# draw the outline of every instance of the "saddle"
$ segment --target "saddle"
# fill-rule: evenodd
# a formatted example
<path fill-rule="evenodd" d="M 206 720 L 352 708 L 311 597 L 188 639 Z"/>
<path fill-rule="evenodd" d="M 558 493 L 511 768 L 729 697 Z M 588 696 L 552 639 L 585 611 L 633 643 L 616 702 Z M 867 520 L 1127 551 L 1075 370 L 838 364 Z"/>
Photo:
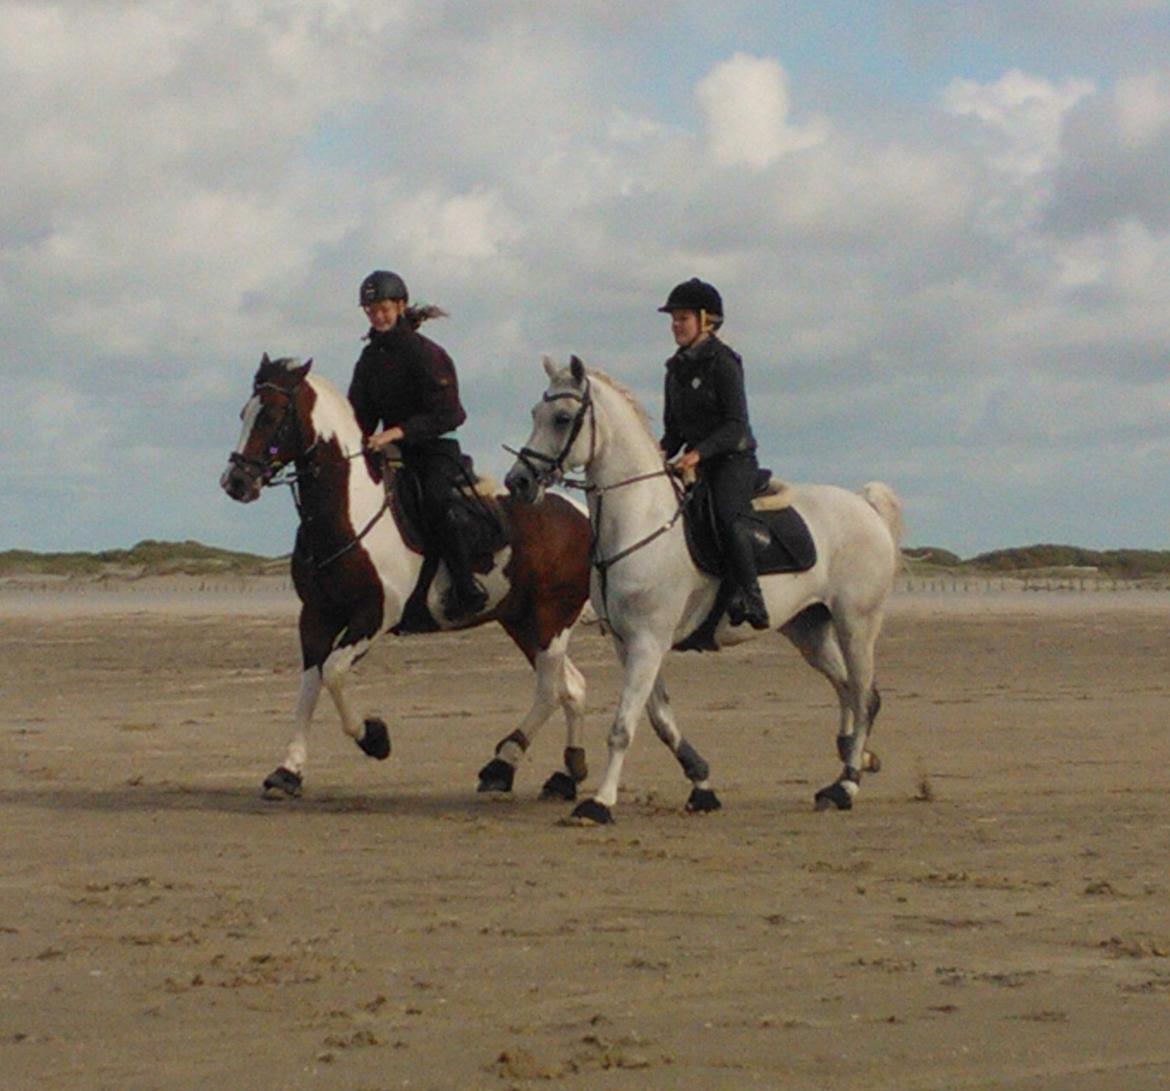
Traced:
<path fill-rule="evenodd" d="M 752 502 L 756 564 L 758 575 L 799 572 L 812 568 L 816 561 L 815 545 L 804 519 L 791 504 L 791 488 L 773 477 L 769 469 L 760 469 Z M 700 476 L 684 495 L 684 526 L 689 551 L 696 567 L 710 575 L 722 577 L 726 574 L 712 499 L 707 481 Z"/>
<path fill-rule="evenodd" d="M 467 553 L 472 571 L 482 574 L 490 573 L 494 567 L 495 555 L 510 543 L 510 524 L 506 510 L 491 481 L 476 474 L 469 456 L 460 453 L 452 468 L 445 533 L 457 533 Z M 404 608 L 403 618 L 395 630 L 401 632 L 433 631 L 439 627 L 426 606 L 429 590 L 442 558 L 441 544 L 425 520 L 422 482 L 408 463 L 386 463 L 382 477 L 388 507 L 408 548 L 424 557 L 418 582 Z"/>
<path fill-rule="evenodd" d="M 759 471 L 752 503 L 755 528 L 752 534 L 758 575 L 800 572 L 812 567 L 816 561 L 815 545 L 804 519 L 791 504 L 791 488 L 773 477 L 771 471 L 763 468 Z M 718 649 L 714 634 L 725 613 L 734 588 L 726 572 L 708 483 L 701 476 L 684 495 L 684 526 L 686 539 L 692 560 L 699 569 L 722 580 L 711 609 L 699 627 L 673 646 L 678 651 L 705 651 Z"/>

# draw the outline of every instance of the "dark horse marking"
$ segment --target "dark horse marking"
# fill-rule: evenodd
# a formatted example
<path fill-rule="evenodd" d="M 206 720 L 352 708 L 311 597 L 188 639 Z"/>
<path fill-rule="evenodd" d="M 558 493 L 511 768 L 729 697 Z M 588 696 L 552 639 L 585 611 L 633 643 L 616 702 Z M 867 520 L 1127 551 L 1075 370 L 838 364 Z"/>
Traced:
<path fill-rule="evenodd" d="M 585 770 L 582 745 L 585 681 L 566 653 L 570 635 L 588 595 L 590 529 L 587 517 L 565 498 L 550 495 L 538 506 L 519 504 L 506 497 L 465 496 L 464 501 L 485 512 L 507 534 L 485 551 L 477 572 L 490 597 L 482 612 L 453 624 L 445 619 L 439 603 L 450 581 L 444 566 L 435 570 L 399 523 L 400 507 L 392 502 L 396 473 L 371 464 L 363 454 L 363 438 L 349 403 L 331 383 L 310 373 L 311 363 L 288 358 L 273 360 L 264 355 L 243 411 L 240 439 L 220 480 L 229 497 L 246 504 L 257 499 L 266 485 L 289 484 L 301 519 L 292 558 L 292 577 L 301 605 L 299 620 L 302 672 L 293 731 L 284 762 L 262 782 L 266 798 L 294 798 L 301 795 L 309 728 L 322 686 L 329 691 L 346 733 L 371 757 L 384 761 L 391 752 L 390 732 L 382 718 L 355 716 L 343 688 L 349 670 L 383 633 L 464 628 L 494 621 L 503 627 L 536 671 L 535 701 L 518 728 L 498 744 L 495 757 L 480 771 L 480 790 L 510 792 L 515 770 L 540 727 L 559 705 L 567 721 L 566 765 L 545 783 L 568 781 L 575 788 Z"/>

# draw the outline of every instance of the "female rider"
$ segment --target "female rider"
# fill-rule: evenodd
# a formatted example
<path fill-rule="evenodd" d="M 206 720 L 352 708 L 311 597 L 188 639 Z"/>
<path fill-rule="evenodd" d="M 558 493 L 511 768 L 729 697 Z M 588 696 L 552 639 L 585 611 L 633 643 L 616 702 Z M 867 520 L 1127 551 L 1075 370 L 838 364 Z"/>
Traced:
<path fill-rule="evenodd" d="M 672 335 L 679 350 L 666 362 L 664 432 L 659 444 L 668 460 L 684 449 L 673 465 L 680 470 L 693 469 L 708 481 L 721 545 L 735 589 L 727 607 L 732 626 L 746 622 L 759 631 L 771 625 L 758 580 L 754 550 L 751 501 L 757 477 L 756 442 L 750 429 L 741 357 L 716 336 L 724 318 L 721 296 L 712 285 L 694 277 L 674 288 L 659 311 L 670 314 Z"/>

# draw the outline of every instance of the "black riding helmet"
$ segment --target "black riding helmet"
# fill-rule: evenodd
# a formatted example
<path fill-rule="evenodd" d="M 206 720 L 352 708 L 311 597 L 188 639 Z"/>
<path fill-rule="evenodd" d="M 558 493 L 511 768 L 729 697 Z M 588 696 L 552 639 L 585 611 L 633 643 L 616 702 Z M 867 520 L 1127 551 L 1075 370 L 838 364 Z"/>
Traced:
<path fill-rule="evenodd" d="M 408 290 L 404 281 L 398 274 L 382 270 L 378 270 L 367 276 L 361 284 L 359 292 L 359 305 L 364 306 L 387 300 L 409 300 Z"/>
<path fill-rule="evenodd" d="M 714 286 L 696 277 L 679 284 L 672 289 L 665 304 L 657 309 L 663 313 L 670 313 L 676 310 L 692 310 L 698 312 L 705 312 L 709 319 L 717 323 L 723 321 L 723 306 L 720 294 Z"/>

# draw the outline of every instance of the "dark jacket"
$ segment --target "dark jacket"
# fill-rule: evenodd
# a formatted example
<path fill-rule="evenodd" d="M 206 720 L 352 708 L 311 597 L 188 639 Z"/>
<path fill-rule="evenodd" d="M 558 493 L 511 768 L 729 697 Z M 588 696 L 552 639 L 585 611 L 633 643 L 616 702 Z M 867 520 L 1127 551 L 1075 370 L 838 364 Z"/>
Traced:
<path fill-rule="evenodd" d="M 381 428 L 396 426 L 403 428 L 402 453 L 454 430 L 466 420 L 466 413 L 460 401 L 454 363 L 443 348 L 421 334 L 404 318 L 383 334 L 371 330 L 367 345 L 356 363 L 348 395 L 363 433 L 370 434 Z"/>
<path fill-rule="evenodd" d="M 664 432 L 660 445 L 666 457 L 671 458 L 684 446 L 698 451 L 701 463 L 734 452 L 755 452 L 756 444 L 749 422 L 741 357 L 736 352 L 713 335 L 692 349 L 682 349 L 666 362 L 664 410 Z"/>

